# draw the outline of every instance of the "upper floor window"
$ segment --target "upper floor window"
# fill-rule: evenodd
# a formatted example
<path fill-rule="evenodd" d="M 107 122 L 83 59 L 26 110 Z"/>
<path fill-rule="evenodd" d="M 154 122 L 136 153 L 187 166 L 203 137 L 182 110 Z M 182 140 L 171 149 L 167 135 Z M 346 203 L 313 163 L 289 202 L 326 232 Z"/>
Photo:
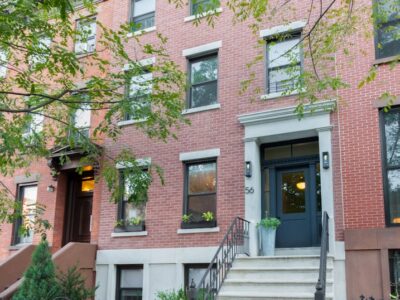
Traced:
<path fill-rule="evenodd" d="M 220 5 L 219 1 L 209 0 L 192 0 L 190 1 L 191 15 L 196 15 L 200 13 L 206 12 L 211 10 L 211 11 L 219 7 Z"/>
<path fill-rule="evenodd" d="M 190 65 L 189 71 L 190 85 L 189 99 L 188 104 L 188 108 L 193 108 L 215 104 L 218 102 L 217 97 L 218 68 L 218 58 L 217 54 L 210 55 L 198 58 L 190 59 L 189 63 Z"/>
<path fill-rule="evenodd" d="M 3 50 L 0 50 L 0 78 L 2 78 L 6 77 L 7 71 L 7 62 L 8 64 L 7 57 L 7 52 Z"/>
<path fill-rule="evenodd" d="M 31 67 L 35 67 L 38 64 L 45 64 L 49 56 L 49 48 L 51 44 L 51 39 L 48 37 L 40 37 L 38 41 L 35 51 L 35 53 L 29 57 L 29 62 L 31 66 Z"/>
<path fill-rule="evenodd" d="M 400 54 L 400 0 L 375 0 L 375 25 L 376 29 L 375 36 L 375 45 L 376 57 L 377 59 L 389 57 L 394 56 Z"/>
<path fill-rule="evenodd" d="M 95 51 L 96 45 L 96 21 L 95 17 L 81 19 L 77 21 L 76 29 L 78 34 L 75 45 L 75 53 L 80 54 L 90 53 Z"/>
<path fill-rule="evenodd" d="M 87 137 L 89 137 L 90 133 L 91 116 L 91 112 L 90 107 L 88 104 L 82 104 L 80 108 L 75 111 L 72 117 L 72 121 L 74 126 L 79 132 L 77 138 L 81 138 L 82 136 Z"/>
<path fill-rule="evenodd" d="M 128 83 L 127 90 L 128 98 L 130 102 L 130 110 L 125 113 L 124 120 L 141 120 L 148 116 L 151 109 L 151 105 L 150 96 L 152 89 L 152 82 L 151 84 L 153 78 L 152 74 L 148 69 L 144 69 L 142 74 L 132 77 Z"/>
<path fill-rule="evenodd" d="M 37 196 L 37 184 L 25 184 L 18 186 L 17 196 L 17 200 L 20 204 L 21 213 L 21 217 L 17 219 L 14 225 L 14 235 L 13 244 L 28 243 L 32 243 L 33 237 L 33 227 L 35 219 L 36 206 Z M 25 233 L 21 235 L 21 228 L 25 228 Z"/>
<path fill-rule="evenodd" d="M 184 213 L 188 218 L 182 222 L 182 228 L 212 227 L 216 227 L 216 219 L 215 221 L 216 211 L 217 173 L 217 165 L 215 160 L 209 161 L 190 163 L 186 164 L 185 192 Z"/>
<path fill-rule="evenodd" d="M 34 135 L 39 133 L 43 130 L 44 116 L 38 112 L 34 113 L 31 113 L 30 116 L 30 120 L 26 129 L 24 133 L 24 137 L 28 138 L 34 136 Z"/>
<path fill-rule="evenodd" d="M 297 89 L 300 77 L 302 73 L 302 63 L 300 41 L 300 35 L 296 35 L 282 40 L 267 40 L 267 93 L 278 93 Z"/>
<path fill-rule="evenodd" d="M 142 300 L 143 280 L 143 266 L 118 266 L 117 271 L 116 297 L 117 300 Z"/>
<path fill-rule="evenodd" d="M 400 108 L 393 108 L 387 113 L 381 111 L 382 123 L 383 147 L 383 155 L 384 159 L 383 163 L 384 177 L 386 216 L 388 225 L 400 224 L 400 138 Z"/>
<path fill-rule="evenodd" d="M 131 20 L 134 26 L 134 30 L 142 30 L 148 28 L 153 27 L 155 23 L 155 0 L 132 0 L 132 20 Z"/>

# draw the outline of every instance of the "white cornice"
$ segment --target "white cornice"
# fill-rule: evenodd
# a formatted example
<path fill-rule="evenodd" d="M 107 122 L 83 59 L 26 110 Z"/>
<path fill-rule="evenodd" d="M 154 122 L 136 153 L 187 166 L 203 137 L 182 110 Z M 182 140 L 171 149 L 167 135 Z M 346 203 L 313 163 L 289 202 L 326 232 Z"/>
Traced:
<path fill-rule="evenodd" d="M 306 26 L 306 22 L 302 20 L 298 21 L 297 21 L 283 25 L 278 26 L 267 29 L 261 30 L 260 33 L 260 37 L 263 38 L 267 38 L 278 35 L 292 32 L 301 30 Z"/>
<path fill-rule="evenodd" d="M 299 118 L 299 114 L 295 110 L 295 106 L 277 109 L 258 112 L 240 115 L 238 117 L 239 122 L 245 126 L 263 123 L 267 123 L 291 119 Z M 335 109 L 336 105 L 336 100 L 330 100 L 318 102 L 311 104 L 304 105 L 304 113 L 303 117 L 310 115 L 314 115 L 329 114 Z"/>

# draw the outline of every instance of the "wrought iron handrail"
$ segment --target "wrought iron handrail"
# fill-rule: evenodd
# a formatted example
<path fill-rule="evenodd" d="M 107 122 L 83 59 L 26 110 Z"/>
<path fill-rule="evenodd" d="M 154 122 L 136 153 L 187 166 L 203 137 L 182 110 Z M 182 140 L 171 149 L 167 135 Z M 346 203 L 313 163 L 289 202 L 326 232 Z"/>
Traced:
<path fill-rule="evenodd" d="M 231 224 L 220 245 L 200 282 L 199 283 L 195 291 L 196 295 L 192 295 L 189 299 L 204 300 L 214 300 L 220 289 L 228 273 L 237 254 L 242 253 L 248 255 L 249 237 L 249 226 L 250 222 L 239 217 L 236 217 Z"/>
<path fill-rule="evenodd" d="M 319 277 L 316 286 L 316 290 L 314 296 L 314 300 L 325 300 L 326 290 L 326 280 L 327 260 L 327 256 L 329 249 L 329 227 L 328 223 L 329 219 L 329 216 L 326 211 L 323 214 L 323 218 L 321 238 L 320 260 L 319 273 Z"/>

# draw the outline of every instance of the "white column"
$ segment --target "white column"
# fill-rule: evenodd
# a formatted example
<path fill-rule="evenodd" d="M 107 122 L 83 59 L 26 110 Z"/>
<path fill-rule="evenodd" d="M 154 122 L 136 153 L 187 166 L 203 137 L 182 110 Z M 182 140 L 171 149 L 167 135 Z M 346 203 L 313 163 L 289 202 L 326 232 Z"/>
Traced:
<path fill-rule="evenodd" d="M 261 178 L 260 153 L 258 141 L 255 137 L 250 139 L 245 139 L 245 162 L 251 162 L 252 170 L 252 177 L 245 177 L 245 219 L 250 221 L 250 229 L 249 233 L 250 237 L 249 244 L 249 251 L 250 256 L 258 256 L 258 237 L 256 225 L 261 218 Z M 243 169 L 244 171 L 244 164 Z"/>
<path fill-rule="evenodd" d="M 151 279 L 150 278 L 150 264 L 148 263 L 144 263 L 143 266 L 143 283 L 142 292 L 142 296 L 144 300 L 149 300 L 151 299 L 150 290 Z"/>
<path fill-rule="evenodd" d="M 332 126 L 328 126 L 321 128 L 317 129 L 318 133 L 319 141 L 320 161 L 321 181 L 321 186 L 322 212 L 326 211 L 329 216 L 329 238 L 330 254 L 335 254 L 335 233 L 334 210 L 334 204 L 333 181 L 333 176 L 332 153 L 332 145 L 331 134 Z M 324 170 L 323 166 L 323 160 L 322 153 L 327 151 L 329 155 L 329 168 Z"/>

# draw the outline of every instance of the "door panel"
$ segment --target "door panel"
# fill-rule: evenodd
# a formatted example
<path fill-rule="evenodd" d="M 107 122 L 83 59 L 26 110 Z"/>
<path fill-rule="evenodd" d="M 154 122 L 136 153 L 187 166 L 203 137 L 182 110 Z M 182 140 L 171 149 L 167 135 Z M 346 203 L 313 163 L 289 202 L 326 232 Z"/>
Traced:
<path fill-rule="evenodd" d="M 306 247 L 312 245 L 312 231 L 311 208 L 309 170 L 308 166 L 303 168 L 286 168 L 277 170 L 276 175 L 276 216 L 282 221 L 277 231 L 277 239 L 276 243 L 277 247 Z"/>

